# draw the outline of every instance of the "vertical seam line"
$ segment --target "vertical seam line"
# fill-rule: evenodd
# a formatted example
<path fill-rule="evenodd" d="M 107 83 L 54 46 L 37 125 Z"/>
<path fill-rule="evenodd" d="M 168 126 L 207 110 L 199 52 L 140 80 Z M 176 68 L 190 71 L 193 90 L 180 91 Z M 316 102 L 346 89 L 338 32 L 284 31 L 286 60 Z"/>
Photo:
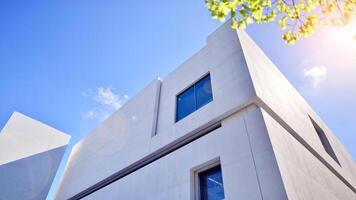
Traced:
<path fill-rule="evenodd" d="M 248 139 L 249 144 L 252 158 L 254 167 L 255 168 L 255 172 L 257 179 L 259 189 L 261 198 L 263 200 L 263 198 L 261 186 L 259 178 L 257 171 L 257 169 L 254 156 L 252 149 L 251 140 L 250 142 L 250 137 L 246 122 L 245 117 L 244 115 L 243 120 L 244 120 L 244 124 L 246 132 Z M 247 111 L 246 112 L 247 114 Z"/>

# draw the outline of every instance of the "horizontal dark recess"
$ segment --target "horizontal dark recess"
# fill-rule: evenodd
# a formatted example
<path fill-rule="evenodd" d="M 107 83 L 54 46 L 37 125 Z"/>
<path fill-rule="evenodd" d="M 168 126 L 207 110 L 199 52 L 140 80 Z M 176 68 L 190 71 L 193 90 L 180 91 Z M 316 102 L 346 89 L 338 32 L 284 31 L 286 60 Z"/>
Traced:
<path fill-rule="evenodd" d="M 115 173 L 101 181 L 93 185 L 72 197 L 68 200 L 76 200 L 81 199 L 101 189 L 122 178 L 150 164 L 157 160 L 190 143 L 211 132 L 221 127 L 221 123 L 219 122 L 207 127 L 200 130 L 199 129 L 188 134 L 178 139 L 159 149 L 132 164 L 121 170 Z"/>

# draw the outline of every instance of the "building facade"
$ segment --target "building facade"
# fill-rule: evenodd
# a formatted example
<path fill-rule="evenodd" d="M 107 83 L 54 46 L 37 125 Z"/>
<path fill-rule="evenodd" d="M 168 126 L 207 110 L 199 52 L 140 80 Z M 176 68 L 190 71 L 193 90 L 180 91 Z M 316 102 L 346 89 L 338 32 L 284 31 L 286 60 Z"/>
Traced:
<path fill-rule="evenodd" d="M 291 199 L 356 199 L 356 166 L 350 154 L 320 118 L 245 32 L 237 32 L 231 29 L 229 24 L 224 24 L 209 36 L 205 46 L 162 80 L 154 80 L 138 94 L 74 146 L 56 195 L 56 200 L 71 199 L 116 199 L 137 200 L 225 199 L 233 200 L 244 199 L 268 200 Z"/>
<path fill-rule="evenodd" d="M 45 200 L 57 171 L 65 150 L 70 138 L 70 136 L 17 112 L 14 112 L 0 133 L 0 200 Z"/>

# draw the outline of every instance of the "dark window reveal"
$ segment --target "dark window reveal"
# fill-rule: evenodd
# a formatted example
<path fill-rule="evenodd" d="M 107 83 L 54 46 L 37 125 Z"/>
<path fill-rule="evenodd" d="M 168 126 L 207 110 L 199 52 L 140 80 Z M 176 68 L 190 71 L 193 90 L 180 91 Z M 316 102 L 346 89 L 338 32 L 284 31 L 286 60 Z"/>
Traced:
<path fill-rule="evenodd" d="M 323 146 L 325 150 L 329 155 L 332 158 L 340 165 L 340 164 L 334 151 L 325 133 L 314 120 L 310 118 L 314 127 Z"/>
<path fill-rule="evenodd" d="M 213 100 L 211 85 L 210 74 L 208 74 L 200 80 L 190 87 L 177 96 L 177 102 L 176 121 L 178 121 L 182 119 L 188 115 L 202 107 Z"/>

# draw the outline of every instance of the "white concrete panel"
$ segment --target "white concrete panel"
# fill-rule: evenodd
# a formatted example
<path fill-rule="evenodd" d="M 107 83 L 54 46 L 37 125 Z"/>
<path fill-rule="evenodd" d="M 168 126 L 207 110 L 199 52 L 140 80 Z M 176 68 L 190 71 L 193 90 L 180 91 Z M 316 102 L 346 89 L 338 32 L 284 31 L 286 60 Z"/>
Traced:
<path fill-rule="evenodd" d="M 166 77 L 164 79 L 162 85 L 158 118 L 157 135 L 152 139 L 151 148 L 151 152 L 202 126 L 222 118 L 226 117 L 226 113 L 230 113 L 238 108 L 242 108 L 249 104 L 255 95 L 252 84 L 237 36 L 236 31 L 231 29 L 229 24 L 225 24 L 208 37 L 207 43 L 204 47 Z M 210 73 L 212 86 L 213 101 L 179 121 L 175 123 L 176 107 L 176 96 L 197 81 L 208 73 Z"/>
<path fill-rule="evenodd" d="M 64 174 L 59 188 L 57 194 L 57 199 L 66 199 L 76 194 L 102 180 L 148 154 L 150 141 L 153 133 L 156 119 L 154 114 L 157 108 L 156 103 L 158 96 L 158 92 L 160 81 L 155 79 L 143 90 L 112 115 L 78 143 L 74 148 Z"/>
<path fill-rule="evenodd" d="M 259 119 L 256 113 L 250 113 L 242 112 L 226 119 L 222 123 L 222 127 L 169 154 L 168 155 L 101 189 L 85 198 L 94 200 L 103 199 L 119 199 L 134 200 L 138 199 L 147 200 L 164 200 L 168 199 L 172 200 L 191 199 L 193 181 L 192 177 L 193 171 L 203 164 L 220 157 L 225 193 L 225 198 L 228 200 L 243 199 L 258 200 L 262 199 L 259 183 L 254 166 L 254 162 L 244 119 L 247 115 L 250 122 L 254 124 L 263 123 L 261 120 L 261 112 Z M 264 199 L 286 199 L 281 196 L 275 194 L 268 197 L 267 193 Z M 281 194 L 285 190 L 281 186 L 278 192 L 274 189 L 269 195 L 274 192 Z M 275 179 L 270 179 L 270 184 L 276 184 Z M 266 130 L 262 125 L 261 130 L 266 134 Z M 273 196 L 276 198 L 268 198 Z"/>
<path fill-rule="evenodd" d="M 284 187 L 275 156 L 271 143 L 262 114 L 260 108 L 254 110 L 250 110 L 248 115 L 246 115 L 245 120 L 247 130 L 249 137 L 249 142 L 251 146 L 252 155 L 253 155 L 256 172 L 257 174 L 262 195 L 264 200 L 288 199 Z"/>
<path fill-rule="evenodd" d="M 63 146 L 43 152 L 11 162 L 1 165 L 0 166 L 0 200 L 45 200 L 53 180 L 63 156 L 66 146 Z"/>
<path fill-rule="evenodd" d="M 30 118 L 18 112 L 14 112 L 2 130 L 0 136 L 0 165 L 36 154 L 42 152 L 59 147 L 63 146 L 68 144 L 70 136 L 64 133 L 46 125 L 36 120 Z"/>
<path fill-rule="evenodd" d="M 293 200 L 316 199 L 336 199 L 340 200 L 349 199 L 356 199 L 356 195 L 322 163 L 286 130 L 266 112 L 263 112 L 263 114 L 276 158 L 289 199 Z"/>
<path fill-rule="evenodd" d="M 271 115 L 278 120 L 277 121 L 292 129 L 294 133 L 308 144 L 339 173 L 356 188 L 356 172 L 354 169 L 354 162 L 350 154 L 332 132 L 312 109 L 296 90 L 266 56 L 245 32 L 238 32 L 242 47 L 257 96 L 260 100 L 258 103 Z M 342 167 L 341 167 L 326 153 L 314 128 L 308 116 L 309 114 L 323 130 L 328 138 L 335 153 L 339 160 Z"/>
<path fill-rule="evenodd" d="M 60 163 L 66 147 L 69 141 L 70 136 L 63 133 L 15 111 L 0 134 L 0 199 L 3 200 L 39 200 L 46 199 L 47 194 L 51 185 Z"/>

